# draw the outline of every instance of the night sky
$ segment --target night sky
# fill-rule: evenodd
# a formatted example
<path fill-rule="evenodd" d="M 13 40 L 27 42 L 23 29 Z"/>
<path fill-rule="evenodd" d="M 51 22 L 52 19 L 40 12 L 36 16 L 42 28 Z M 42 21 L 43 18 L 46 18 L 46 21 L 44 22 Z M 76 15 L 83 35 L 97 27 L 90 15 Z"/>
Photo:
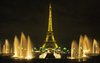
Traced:
<path fill-rule="evenodd" d="M 5 39 L 8 39 L 11 47 L 13 44 L 14 38 L 16 34 L 18 38 L 20 41 L 21 32 L 23 32 L 27 38 L 28 34 L 30 36 L 33 46 L 42 46 L 46 37 L 48 25 L 48 19 L 49 5 L 51 2 L 52 8 L 52 17 L 53 25 L 54 35 L 57 42 L 58 46 L 64 47 L 70 47 L 72 41 L 75 40 L 78 42 L 79 40 L 80 35 L 84 35 L 83 36 L 86 34 L 90 40 L 93 40 L 95 38 L 99 43 L 100 41 L 100 1 L 96 0 L 75 0 L 57 1 L 58 0 L 54 1 L 50 0 L 46 1 L 40 0 L 35 1 L 33 0 L 1 0 L 0 5 L 0 38 L 0 42 L 3 46 Z"/>

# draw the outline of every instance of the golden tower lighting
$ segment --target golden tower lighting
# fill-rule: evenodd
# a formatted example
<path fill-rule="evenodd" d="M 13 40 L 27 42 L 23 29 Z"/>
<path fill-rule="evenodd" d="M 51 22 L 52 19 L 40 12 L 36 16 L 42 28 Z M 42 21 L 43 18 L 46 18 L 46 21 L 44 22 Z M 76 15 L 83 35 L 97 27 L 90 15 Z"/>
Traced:
<path fill-rule="evenodd" d="M 49 10 L 49 16 L 48 29 L 46 38 L 42 47 L 42 49 L 44 49 L 49 46 L 51 46 L 55 48 L 58 48 L 58 44 L 57 46 L 53 33 L 52 22 L 52 8 L 50 3 Z"/>

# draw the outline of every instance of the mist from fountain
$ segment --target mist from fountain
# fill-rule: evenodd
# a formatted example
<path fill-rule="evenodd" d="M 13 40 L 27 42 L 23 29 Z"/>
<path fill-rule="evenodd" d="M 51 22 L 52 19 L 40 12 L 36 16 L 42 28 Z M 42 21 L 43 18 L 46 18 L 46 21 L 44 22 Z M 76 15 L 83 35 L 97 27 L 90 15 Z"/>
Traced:
<path fill-rule="evenodd" d="M 73 57 L 77 57 L 78 56 L 77 51 L 78 53 L 78 46 L 75 40 L 73 42 L 72 40 L 71 49 L 71 55 L 72 59 Z"/>
<path fill-rule="evenodd" d="M 9 53 L 12 53 L 12 46 L 11 48 L 11 52 Z"/>
<path fill-rule="evenodd" d="M 3 46 L 3 53 L 6 53 L 5 47 L 5 43 Z"/>
<path fill-rule="evenodd" d="M 71 57 L 67 57 L 70 59 L 80 58 L 78 59 L 83 58 L 85 58 L 83 57 L 89 58 L 90 55 L 91 57 L 91 53 L 93 53 L 97 55 L 98 53 L 99 55 L 99 50 L 100 52 L 99 48 L 100 50 L 98 42 L 97 42 L 95 38 L 93 41 L 93 46 L 92 45 L 91 41 L 92 42 L 92 41 L 88 40 L 90 39 L 85 35 L 84 34 L 84 39 L 82 35 L 80 35 L 79 42 L 79 46 L 77 50 L 77 45 L 75 41 L 76 40 L 72 41 L 71 48 Z M 76 54 L 78 53 L 78 57 Z M 93 49 L 93 50 L 92 52 L 92 47 Z M 76 50 L 75 51 L 75 49 L 76 49 Z M 78 49 L 78 52 L 77 51 Z"/>
<path fill-rule="evenodd" d="M 5 48 L 7 54 L 8 52 L 9 54 L 9 44 L 7 39 L 5 39 L 5 46 L 6 50 Z"/>
<path fill-rule="evenodd" d="M 16 35 L 15 34 L 14 43 L 14 51 L 15 55 L 12 57 L 24 58 L 29 59 L 33 58 L 32 50 L 30 37 L 28 36 L 27 40 L 26 42 L 26 38 L 23 32 L 21 34 L 21 38 L 20 43 L 19 45 L 19 41 Z M 26 44 L 27 41 L 27 46 Z"/>
<path fill-rule="evenodd" d="M 1 43 L 0 45 L 0 54 L 1 52 Z"/>
<path fill-rule="evenodd" d="M 90 46 L 88 37 L 86 35 L 84 36 L 83 45 L 83 57 L 87 56 L 85 54 L 90 52 Z"/>
<path fill-rule="evenodd" d="M 26 58 L 30 59 L 33 58 L 32 52 L 31 41 L 29 36 L 28 35 L 27 46 L 27 54 Z"/>
<path fill-rule="evenodd" d="M 20 48 L 19 41 L 16 35 L 15 34 L 14 43 L 14 53 L 15 55 L 13 56 L 18 57 L 19 56 Z"/>
<path fill-rule="evenodd" d="M 97 45 L 99 45 L 97 41 L 96 40 L 95 38 L 93 41 L 93 53 L 96 54 L 94 53 L 99 53 L 99 46 Z"/>
<path fill-rule="evenodd" d="M 20 48 L 20 57 L 26 57 L 26 38 L 23 32 L 22 31 L 21 35 Z"/>
<path fill-rule="evenodd" d="M 79 42 L 79 55 L 78 53 L 79 57 L 82 55 L 83 47 L 83 37 L 84 36 L 80 35 Z"/>

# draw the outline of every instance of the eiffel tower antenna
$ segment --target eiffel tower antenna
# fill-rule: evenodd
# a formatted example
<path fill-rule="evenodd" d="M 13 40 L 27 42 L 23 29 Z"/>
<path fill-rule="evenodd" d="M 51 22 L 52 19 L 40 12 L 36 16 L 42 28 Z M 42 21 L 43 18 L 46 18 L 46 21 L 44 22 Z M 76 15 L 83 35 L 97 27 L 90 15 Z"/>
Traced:
<path fill-rule="evenodd" d="M 54 38 L 52 25 L 52 8 L 50 3 L 49 10 L 49 15 L 48 28 L 47 35 L 43 45 L 42 48 L 43 49 L 49 46 L 53 47 L 54 48 L 58 48 L 58 44 L 57 46 L 56 42 Z"/>
<path fill-rule="evenodd" d="M 48 31 L 53 31 L 52 26 L 52 8 L 50 3 L 49 10 L 49 18 L 48 27 Z"/>

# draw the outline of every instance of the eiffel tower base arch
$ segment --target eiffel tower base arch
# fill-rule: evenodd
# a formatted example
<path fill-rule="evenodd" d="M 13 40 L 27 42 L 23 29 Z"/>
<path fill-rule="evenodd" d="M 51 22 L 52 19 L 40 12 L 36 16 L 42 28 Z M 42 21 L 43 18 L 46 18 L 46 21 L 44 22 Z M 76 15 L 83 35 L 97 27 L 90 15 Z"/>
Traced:
<path fill-rule="evenodd" d="M 52 48 L 56 48 L 54 49 L 58 48 L 58 44 L 57 46 L 56 42 L 44 42 L 43 47 L 42 45 L 42 50 L 46 49 L 44 48 L 50 48 L 48 47 Z"/>

